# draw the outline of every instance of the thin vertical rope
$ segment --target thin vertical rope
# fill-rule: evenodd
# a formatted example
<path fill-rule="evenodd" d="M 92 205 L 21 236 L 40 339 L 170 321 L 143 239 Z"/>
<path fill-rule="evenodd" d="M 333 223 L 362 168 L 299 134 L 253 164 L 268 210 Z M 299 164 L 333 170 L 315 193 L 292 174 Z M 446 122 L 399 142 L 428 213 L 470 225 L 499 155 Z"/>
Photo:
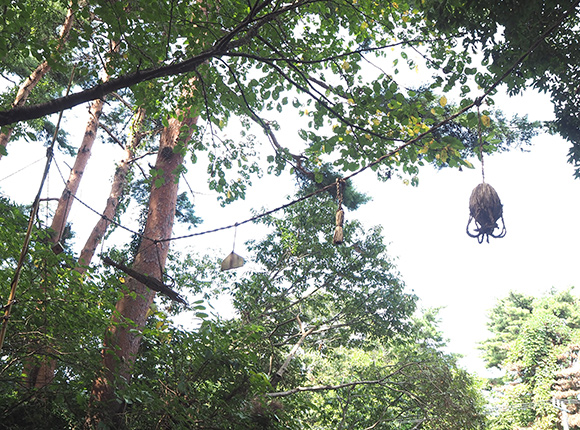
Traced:
<path fill-rule="evenodd" d="M 478 135 L 480 154 L 481 167 L 482 175 L 482 182 L 485 183 L 484 161 L 483 141 L 482 136 L 481 123 L 480 106 L 478 103 L 477 107 L 478 115 Z"/>
<path fill-rule="evenodd" d="M 233 241 L 232 252 L 236 251 L 235 250 L 235 245 L 237 233 L 237 229 L 238 225 L 237 222 L 234 227 L 234 237 Z"/>
<path fill-rule="evenodd" d="M 7 304 L 4 307 L 5 311 L 2 320 L 2 326 L 0 330 L 0 352 L 2 349 L 5 338 L 8 322 L 11 313 L 12 307 L 15 301 L 16 290 L 24 263 L 29 247 L 33 225 L 37 215 L 44 184 L 47 179 L 54 153 L 53 151 L 58 132 L 60 127 L 63 111 L 61 110 L 50 146 L 47 149 L 46 156 L 47 158 L 44 171 L 39 188 L 33 203 L 30 214 L 26 233 L 24 241 L 11 285 L 11 288 Z M 75 69 L 73 67 L 66 92 L 67 96 L 71 87 Z"/>

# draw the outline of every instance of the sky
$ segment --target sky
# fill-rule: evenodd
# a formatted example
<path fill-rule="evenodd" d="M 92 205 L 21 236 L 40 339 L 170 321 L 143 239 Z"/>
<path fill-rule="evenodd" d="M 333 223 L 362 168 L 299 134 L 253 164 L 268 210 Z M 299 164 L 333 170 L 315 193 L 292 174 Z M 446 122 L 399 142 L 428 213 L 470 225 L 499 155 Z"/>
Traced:
<path fill-rule="evenodd" d="M 408 289 L 418 295 L 420 307 L 440 307 L 441 328 L 449 341 L 448 351 L 464 355 L 461 363 L 467 370 L 488 376 L 476 345 L 489 335 L 486 329 L 486 313 L 511 290 L 539 296 L 554 287 L 559 290 L 574 286 L 580 287 L 578 268 L 580 240 L 580 229 L 576 227 L 580 216 L 580 181 L 573 179 L 573 167 L 566 162 L 569 144 L 557 136 L 541 135 L 533 139 L 533 146 L 485 157 L 485 178 L 496 190 L 503 204 L 507 236 L 480 244 L 464 232 L 469 216 L 468 202 L 471 192 L 481 181 L 481 163 L 474 159 L 475 170 L 437 169 L 427 166 L 421 170 L 419 187 L 405 185 L 397 179 L 379 183 L 368 170 L 354 179 L 355 188 L 371 196 L 372 200 L 355 212 L 346 212 L 346 219 L 359 218 L 365 226 L 382 225 L 385 240 Z M 193 167 L 187 177 L 195 193 L 196 214 L 205 219 L 202 230 L 233 224 L 250 217 L 252 209 L 271 209 L 287 202 L 286 195 L 291 194 L 294 180 L 287 175 L 277 178 L 266 176 L 249 189 L 247 199 L 222 208 L 204 184 L 203 174 Z M 44 149 L 38 145 L 12 142 L 9 146 L 10 157 L 0 160 L 0 192 L 10 196 L 19 203 L 30 204 L 36 193 L 44 165 Z M 120 159 L 122 152 L 108 145 L 97 142 L 78 196 L 95 209 L 102 210 L 109 191 L 112 175 L 111 158 Z M 530 92 L 523 97 L 496 97 L 497 106 L 507 114 L 528 114 L 531 120 L 548 120 L 552 118 L 551 103 L 547 97 Z M 203 251 L 209 248 L 218 249 L 225 257 L 232 249 L 234 231 L 226 231 L 181 242 L 177 246 Z M 77 232 L 77 246 L 81 246 L 99 216 L 76 203 L 70 217 Z M 53 167 L 43 197 L 59 198 L 64 184 Z M 243 243 L 257 234 L 254 226 L 238 227 L 236 234 L 236 251 L 243 256 Z M 68 115 L 68 128 L 81 132 L 84 127 L 86 107 L 81 107 L 76 115 Z M 66 177 L 68 173 L 64 158 L 58 155 L 57 162 Z M 225 303 L 223 313 L 230 312 Z"/>

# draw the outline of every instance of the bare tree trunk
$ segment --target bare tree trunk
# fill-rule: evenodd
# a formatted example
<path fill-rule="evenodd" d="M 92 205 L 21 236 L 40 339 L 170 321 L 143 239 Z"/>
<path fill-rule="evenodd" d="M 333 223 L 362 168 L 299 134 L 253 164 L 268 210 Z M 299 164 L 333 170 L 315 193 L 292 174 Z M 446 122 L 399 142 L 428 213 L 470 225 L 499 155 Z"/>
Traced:
<path fill-rule="evenodd" d="M 96 139 L 98 129 L 99 119 L 102 113 L 104 101 L 99 99 L 93 101 L 89 110 L 89 119 L 81 145 L 78 150 L 75 161 L 64 190 L 59 201 L 51 226 L 51 241 L 56 244 L 60 241 L 75 197 L 81 182 L 86 167 L 90 158 L 93 145 Z"/>
<path fill-rule="evenodd" d="M 73 201 L 81 181 L 83 173 L 91 154 L 91 150 L 95 140 L 97 131 L 99 118 L 102 112 L 103 100 L 94 100 L 89 111 L 90 117 L 83 140 L 77 154 L 76 160 L 64 190 L 58 204 L 51 226 L 51 242 L 54 244 L 53 249 L 58 254 L 60 246 L 59 245 Z M 56 366 L 56 360 L 52 358 L 47 358 L 39 364 L 31 362 L 25 363 L 25 372 L 27 376 L 27 386 L 30 388 L 41 388 L 50 384 L 54 378 Z M 52 350 L 49 345 L 41 346 L 40 355 L 47 357 L 51 354 Z"/>
<path fill-rule="evenodd" d="M 193 126 L 198 119 L 189 117 L 180 122 L 174 118 L 169 119 L 169 125 L 162 131 L 155 169 L 163 172 L 163 184 L 159 186 L 152 185 L 149 203 L 149 211 L 142 239 L 132 267 L 136 271 L 161 279 L 169 249 L 169 242 L 158 242 L 171 237 L 177 201 L 178 179 L 173 172 L 183 163 L 183 155 L 173 150 L 178 142 L 181 145 L 186 144 L 191 137 Z M 141 331 L 145 325 L 147 313 L 156 293 L 130 277 L 127 282 L 128 292 L 137 294 L 125 294 L 116 305 L 116 312 L 104 340 L 103 360 L 105 369 L 104 374 L 96 379 L 93 385 L 93 398 L 102 405 L 104 414 L 94 419 L 114 422 L 122 406 L 115 399 L 115 381 L 123 381 L 127 384 L 131 377 L 132 367 L 138 353 L 141 337 L 134 329 Z"/>
<path fill-rule="evenodd" d="M 16 107 L 24 105 L 31 92 L 38 83 L 51 69 L 51 68 L 47 61 L 45 61 L 39 65 L 21 85 L 13 103 L 12 102 L 12 107 Z M 71 5 L 68 10 L 64 23 L 59 35 L 59 43 L 57 46 L 56 50 L 60 51 L 68 38 L 71 29 L 74 21 L 74 13 Z M 13 127 L 8 127 L 4 133 L 0 133 L 0 146 L 5 148 L 7 145 L 13 131 Z M 0 158 L 2 157 L 3 151 L 0 149 Z"/>
<path fill-rule="evenodd" d="M 145 117 L 145 109 L 139 108 L 133 122 L 131 139 L 129 145 L 127 145 L 125 158 L 121 161 L 115 172 L 114 178 L 109 197 L 106 204 L 103 214 L 93 229 L 82 250 L 79 257 L 76 269 L 79 273 L 84 273 L 91 262 L 97 247 L 101 242 L 106 232 L 111 220 L 115 216 L 118 204 L 127 182 L 127 176 L 130 169 L 131 160 L 134 156 L 135 149 L 140 143 L 142 136 L 140 129 Z"/>
<path fill-rule="evenodd" d="M 104 104 L 104 100 L 98 99 L 93 101 L 89 109 L 89 119 L 85 129 L 85 133 L 77 154 L 75 161 L 64 190 L 59 200 L 51 226 L 51 235 L 50 240 L 54 244 L 53 249 L 58 254 L 62 249 L 60 243 L 70 213 L 71 207 L 81 182 L 86 167 L 90 158 L 93 145 L 96 140 L 99 123 L 100 118 Z M 54 378 L 56 366 L 56 361 L 53 359 L 47 359 L 39 365 L 28 363 L 25 364 L 25 372 L 27 375 L 27 387 L 41 388 L 51 383 Z M 47 356 L 51 355 L 52 349 L 48 346 L 44 346 L 41 354 Z M 104 71 L 103 81 L 108 81 L 109 75 Z M 111 47 L 112 51 L 116 49 L 117 44 L 112 42 Z"/>
<path fill-rule="evenodd" d="M 51 240 L 55 245 L 60 241 L 75 197 L 81 182 L 86 167 L 90 158 L 93 145 L 96 140 L 99 124 L 99 120 L 103 109 L 104 103 L 104 99 L 96 99 L 92 103 L 89 109 L 89 119 L 85 129 L 85 133 L 77 154 L 74 165 L 70 173 L 67 183 L 59 201 L 51 226 Z M 108 81 L 110 77 L 106 70 L 106 65 L 103 71 L 103 82 Z M 118 50 L 118 42 L 111 42 L 111 52 Z"/>

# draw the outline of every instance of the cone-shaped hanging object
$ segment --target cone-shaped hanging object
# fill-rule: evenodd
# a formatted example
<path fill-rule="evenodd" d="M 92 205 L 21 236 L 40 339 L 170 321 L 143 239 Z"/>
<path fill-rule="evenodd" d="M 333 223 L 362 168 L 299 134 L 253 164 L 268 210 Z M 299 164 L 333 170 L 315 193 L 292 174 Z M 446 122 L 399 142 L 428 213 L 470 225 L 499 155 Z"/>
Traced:
<path fill-rule="evenodd" d="M 238 268 L 244 265 L 245 261 L 243 258 L 232 251 L 222 262 L 221 265 L 221 270 L 223 271 Z"/>

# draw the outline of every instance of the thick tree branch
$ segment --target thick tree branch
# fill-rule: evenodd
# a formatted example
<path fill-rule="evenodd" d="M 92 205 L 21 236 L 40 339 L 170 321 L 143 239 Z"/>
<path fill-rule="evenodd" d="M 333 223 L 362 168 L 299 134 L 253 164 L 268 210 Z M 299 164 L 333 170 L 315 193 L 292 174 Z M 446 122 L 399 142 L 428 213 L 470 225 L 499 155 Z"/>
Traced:
<path fill-rule="evenodd" d="M 136 271 L 122 264 L 116 262 L 105 256 L 101 257 L 101 258 L 104 263 L 124 272 L 152 290 L 163 294 L 175 301 L 187 305 L 187 302 L 176 292 L 160 281 L 156 278 Z"/>
<path fill-rule="evenodd" d="M 315 326 L 305 332 L 303 330 L 301 337 L 298 341 L 294 346 L 288 355 L 285 361 L 275 374 L 273 376 L 271 380 L 271 385 L 275 388 L 282 378 L 289 365 L 291 361 L 306 338 L 309 335 L 318 327 Z M 298 320 L 300 324 L 300 320 L 298 319 Z"/>
<path fill-rule="evenodd" d="M 177 75 L 195 71 L 197 67 L 211 59 L 226 55 L 228 51 L 247 44 L 258 32 L 264 25 L 281 15 L 319 0 L 301 0 L 261 16 L 256 15 L 271 3 L 264 1 L 252 9 L 249 14 L 240 24 L 214 43 L 211 49 L 183 61 L 133 72 L 110 80 L 83 91 L 36 105 L 17 107 L 4 111 L 0 111 L 0 126 L 41 117 L 65 110 L 86 102 L 101 98 L 115 91 L 158 78 Z"/>
<path fill-rule="evenodd" d="M 108 81 L 86 90 L 39 104 L 13 108 L 5 111 L 0 111 L 0 126 L 41 117 L 65 110 L 89 101 L 102 98 L 106 95 L 111 93 L 140 83 L 158 78 L 190 72 L 206 61 L 216 56 L 222 55 L 226 52 L 218 52 L 210 50 L 185 61 L 173 64 L 137 71 Z"/>

